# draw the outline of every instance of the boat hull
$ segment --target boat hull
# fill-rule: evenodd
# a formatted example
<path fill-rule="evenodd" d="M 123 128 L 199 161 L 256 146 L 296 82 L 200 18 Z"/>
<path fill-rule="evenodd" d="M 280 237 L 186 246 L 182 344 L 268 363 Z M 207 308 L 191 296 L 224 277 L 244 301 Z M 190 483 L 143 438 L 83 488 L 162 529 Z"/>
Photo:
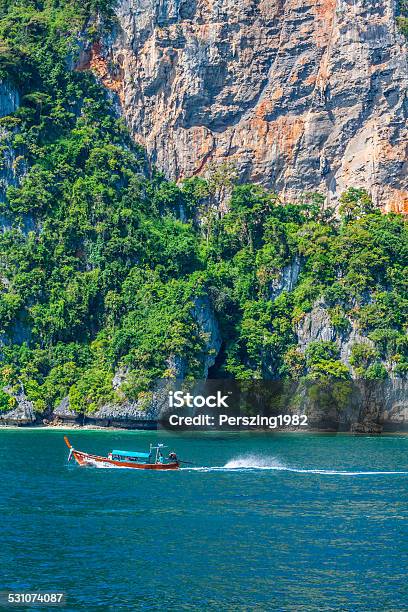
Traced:
<path fill-rule="evenodd" d="M 72 450 L 72 454 L 79 466 L 106 467 L 114 467 L 135 469 L 152 470 L 162 471 L 175 470 L 179 469 L 179 462 L 174 462 L 166 464 L 149 464 L 121 461 L 110 459 L 106 457 L 94 455 L 76 450 Z"/>

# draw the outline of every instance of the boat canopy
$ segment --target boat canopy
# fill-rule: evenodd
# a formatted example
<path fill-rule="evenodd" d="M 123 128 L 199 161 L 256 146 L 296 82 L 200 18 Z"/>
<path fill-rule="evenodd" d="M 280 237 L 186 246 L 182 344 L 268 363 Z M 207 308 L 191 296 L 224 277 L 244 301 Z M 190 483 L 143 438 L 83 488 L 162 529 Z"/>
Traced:
<path fill-rule="evenodd" d="M 112 450 L 112 455 L 114 455 L 124 457 L 134 457 L 139 458 L 146 459 L 150 457 L 150 453 L 137 452 L 129 451 L 116 450 Z"/>

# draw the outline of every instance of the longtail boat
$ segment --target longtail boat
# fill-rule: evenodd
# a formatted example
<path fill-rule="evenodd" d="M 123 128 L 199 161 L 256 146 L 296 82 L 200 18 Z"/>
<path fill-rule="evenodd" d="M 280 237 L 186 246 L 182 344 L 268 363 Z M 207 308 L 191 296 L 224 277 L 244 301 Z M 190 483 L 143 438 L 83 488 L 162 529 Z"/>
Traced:
<path fill-rule="evenodd" d="M 107 457 L 92 454 L 77 450 L 73 448 L 67 436 L 64 436 L 64 440 L 69 449 L 68 462 L 73 457 L 80 466 L 106 467 L 110 466 L 114 467 L 140 469 L 157 470 L 174 470 L 179 469 L 180 465 L 175 452 L 170 453 L 167 459 L 162 452 L 165 447 L 162 443 L 156 446 L 150 445 L 150 449 L 149 453 L 117 450 L 112 450 Z"/>

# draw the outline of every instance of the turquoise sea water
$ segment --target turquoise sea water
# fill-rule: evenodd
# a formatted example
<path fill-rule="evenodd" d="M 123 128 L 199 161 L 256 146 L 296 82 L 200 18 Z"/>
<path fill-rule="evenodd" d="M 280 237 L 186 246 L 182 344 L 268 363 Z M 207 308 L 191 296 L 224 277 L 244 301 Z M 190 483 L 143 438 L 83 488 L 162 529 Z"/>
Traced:
<path fill-rule="evenodd" d="M 192 437 L 150 432 L 74 431 L 68 434 L 77 449 L 104 454 L 112 448 L 145 450 L 151 442 L 164 441 L 183 458 L 196 462 L 194 469 L 157 473 L 133 470 L 82 468 L 66 463 L 67 453 L 61 430 L 0 430 L 1 591 L 64 591 L 67 595 L 67 610 L 285 610 L 408 611 L 407 567 L 408 563 L 408 437 L 371 437 L 241 434 L 208 434 Z"/>

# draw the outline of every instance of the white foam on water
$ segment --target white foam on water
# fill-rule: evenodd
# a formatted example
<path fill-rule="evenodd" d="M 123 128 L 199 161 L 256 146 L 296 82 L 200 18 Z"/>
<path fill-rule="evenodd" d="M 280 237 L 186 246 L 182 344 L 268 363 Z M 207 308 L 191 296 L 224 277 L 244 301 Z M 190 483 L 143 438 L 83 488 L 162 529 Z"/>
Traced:
<path fill-rule="evenodd" d="M 183 471 L 216 472 L 242 472 L 265 471 L 283 471 L 304 474 L 310 474 L 342 476 L 367 476 L 390 475 L 408 475 L 408 471 L 360 471 L 344 470 L 322 469 L 318 468 L 314 469 L 309 469 L 286 466 L 274 457 L 269 457 L 254 455 L 252 454 L 238 457 L 229 461 L 223 466 L 182 468 Z"/>
<path fill-rule="evenodd" d="M 87 462 L 87 466 L 91 467 L 95 467 L 99 469 L 131 469 L 126 466 L 119 466 L 112 464 L 97 461 L 88 459 Z"/>
<path fill-rule="evenodd" d="M 268 457 L 250 454 L 232 460 L 227 463 L 223 468 L 230 469 L 239 469 L 243 468 L 248 469 L 285 469 L 285 466 L 278 460 L 272 457 Z"/>

